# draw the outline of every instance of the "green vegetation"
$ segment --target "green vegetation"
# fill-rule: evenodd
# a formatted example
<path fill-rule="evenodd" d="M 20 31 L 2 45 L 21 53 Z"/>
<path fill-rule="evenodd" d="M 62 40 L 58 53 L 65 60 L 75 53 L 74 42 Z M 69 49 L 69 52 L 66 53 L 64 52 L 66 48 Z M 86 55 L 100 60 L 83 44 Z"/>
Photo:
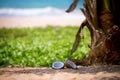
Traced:
<path fill-rule="evenodd" d="M 89 51 L 88 44 L 90 44 L 90 39 L 88 31 L 86 27 L 83 32 L 84 32 L 84 37 L 81 42 L 77 51 L 72 55 L 70 55 L 70 51 L 72 47 L 78 27 L 66 26 L 68 27 L 52 27 L 50 26 L 46 28 L 23 28 L 19 29 L 15 28 L 11 29 L 0 29 L 0 66 L 3 67 L 11 66 L 12 67 L 16 66 L 23 67 L 28 66 L 32 67 L 47 66 L 51 66 L 52 62 L 57 61 L 65 61 L 67 58 L 72 57 L 72 58 L 81 60 Z"/>

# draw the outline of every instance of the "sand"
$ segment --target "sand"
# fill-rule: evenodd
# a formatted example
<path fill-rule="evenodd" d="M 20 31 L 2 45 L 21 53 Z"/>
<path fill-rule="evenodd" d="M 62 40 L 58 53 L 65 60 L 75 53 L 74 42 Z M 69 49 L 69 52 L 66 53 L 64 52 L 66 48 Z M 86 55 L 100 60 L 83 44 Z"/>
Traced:
<path fill-rule="evenodd" d="M 9 17 L 5 18 L 0 18 L 0 28 L 12 28 L 17 27 L 21 28 L 26 27 L 45 27 L 49 25 L 56 26 L 70 26 L 68 25 L 73 26 L 79 26 L 84 19 L 85 18 L 70 18 L 56 17 Z"/>
<path fill-rule="evenodd" d="M 120 80 L 120 67 L 119 65 L 115 65 L 113 66 L 91 66 L 87 67 L 83 66 L 79 66 L 77 70 L 71 69 L 67 69 L 55 70 L 51 68 L 26 68 L 28 67 L 24 68 L 1 68 L 0 71 L 0 80 Z"/>

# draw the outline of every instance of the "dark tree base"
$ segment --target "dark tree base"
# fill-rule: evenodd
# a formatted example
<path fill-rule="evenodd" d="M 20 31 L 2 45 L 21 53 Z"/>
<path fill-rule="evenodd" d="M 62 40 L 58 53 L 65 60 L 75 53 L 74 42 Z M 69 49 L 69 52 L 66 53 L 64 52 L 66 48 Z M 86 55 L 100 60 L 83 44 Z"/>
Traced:
<path fill-rule="evenodd" d="M 113 34 L 107 35 L 101 35 L 100 40 L 98 37 L 98 41 L 95 47 L 94 45 L 93 48 L 91 50 L 90 54 L 84 58 L 82 63 L 86 63 L 90 65 L 100 65 L 111 64 L 115 64 L 120 65 L 120 30 L 117 30 L 112 33 Z"/>

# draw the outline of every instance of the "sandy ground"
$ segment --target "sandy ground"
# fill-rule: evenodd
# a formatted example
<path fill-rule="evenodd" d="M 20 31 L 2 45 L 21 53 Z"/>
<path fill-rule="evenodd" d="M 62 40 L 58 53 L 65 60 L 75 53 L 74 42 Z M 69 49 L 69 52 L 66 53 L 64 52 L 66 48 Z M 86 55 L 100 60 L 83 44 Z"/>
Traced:
<path fill-rule="evenodd" d="M 42 17 L 44 18 L 40 17 L 17 17 L 19 18 L 15 17 L 17 18 L 13 17 L 15 18 L 11 17 L 12 18 L 8 17 L 10 18 L 0 18 L 0 28 L 8 28 L 21 27 L 19 28 L 26 27 L 45 27 L 49 25 L 56 26 L 69 26 L 67 25 L 75 26 L 79 26 L 84 19 L 85 18 L 68 18 L 54 17 Z"/>
<path fill-rule="evenodd" d="M 1 68 L 0 71 L 0 80 L 120 80 L 120 64 L 119 66 L 115 65 L 113 66 L 95 66 L 89 67 L 91 66 L 87 67 L 79 66 L 77 70 L 71 69 L 67 69 L 55 70 L 51 68 Z"/>

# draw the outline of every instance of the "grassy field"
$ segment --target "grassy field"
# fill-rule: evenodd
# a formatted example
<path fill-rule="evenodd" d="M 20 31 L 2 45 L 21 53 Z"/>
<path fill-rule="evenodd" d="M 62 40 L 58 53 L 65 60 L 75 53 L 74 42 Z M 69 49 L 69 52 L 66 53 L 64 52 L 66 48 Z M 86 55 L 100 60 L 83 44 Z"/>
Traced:
<path fill-rule="evenodd" d="M 70 55 L 70 51 L 72 47 L 78 27 L 66 26 L 68 27 L 55 27 L 49 26 L 46 28 L 23 28 L 19 29 L 15 28 L 11 29 L 0 29 L 0 66 L 3 67 L 14 67 L 16 66 L 23 67 L 27 66 L 32 67 L 49 66 L 51 66 L 52 62 L 57 61 L 62 61 L 64 62 L 67 58 L 72 57 L 73 59 L 77 59 L 81 60 L 83 56 L 84 56 L 89 53 L 88 43 L 89 45 L 90 43 L 90 39 L 88 31 L 86 27 L 83 32 L 84 33 L 84 37 L 81 42 L 77 51 L 72 55 Z"/>

